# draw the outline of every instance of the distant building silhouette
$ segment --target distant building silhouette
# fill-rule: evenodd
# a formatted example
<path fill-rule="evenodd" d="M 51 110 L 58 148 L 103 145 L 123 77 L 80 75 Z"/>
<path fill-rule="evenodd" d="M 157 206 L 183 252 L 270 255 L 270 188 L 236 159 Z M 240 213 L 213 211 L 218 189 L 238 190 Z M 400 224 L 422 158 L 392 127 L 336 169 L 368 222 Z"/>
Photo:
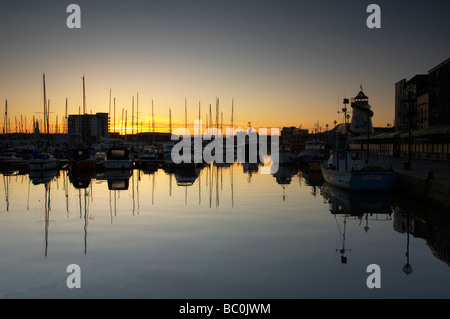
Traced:
<path fill-rule="evenodd" d="M 429 121 L 431 126 L 436 125 L 450 125 L 450 58 L 432 69 L 428 72 L 429 76 L 429 115 L 430 113 Z"/>
<path fill-rule="evenodd" d="M 69 115 L 68 120 L 68 132 L 71 141 L 78 142 L 89 145 L 98 142 L 100 138 L 108 136 L 108 132 L 109 122 L 108 113 L 98 113 L 94 115 L 90 114 L 74 115 Z"/>
<path fill-rule="evenodd" d="M 395 126 L 396 130 L 403 131 L 409 130 L 409 123 L 411 119 L 411 128 L 415 130 L 419 129 L 423 129 L 434 126 L 450 125 L 450 58 L 433 68 L 426 74 L 418 74 L 409 80 L 403 79 L 395 83 Z"/>

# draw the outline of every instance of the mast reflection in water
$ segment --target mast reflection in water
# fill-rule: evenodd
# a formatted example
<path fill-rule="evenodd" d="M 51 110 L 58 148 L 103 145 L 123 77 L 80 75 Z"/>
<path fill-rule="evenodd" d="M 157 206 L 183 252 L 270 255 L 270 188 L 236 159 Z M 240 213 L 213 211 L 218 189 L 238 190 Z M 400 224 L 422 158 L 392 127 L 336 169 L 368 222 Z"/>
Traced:
<path fill-rule="evenodd" d="M 16 171 L 2 173 L 4 198 L 0 206 L 0 248 L 2 252 L 0 284 L 0 297 L 79 298 L 364 298 L 446 298 L 450 297 L 450 288 L 446 283 L 450 277 L 449 223 L 445 213 L 387 193 L 352 193 L 324 184 L 319 173 L 294 166 L 282 167 L 272 175 L 260 174 L 261 164 L 233 164 L 164 169 L 160 167 L 147 167 L 141 170 L 90 172 L 51 171 L 32 174 Z M 371 290 L 366 287 L 366 266 L 375 263 L 381 266 L 383 289 Z M 82 276 L 82 289 L 69 290 L 66 285 L 66 267 L 70 264 L 80 264 Z"/>

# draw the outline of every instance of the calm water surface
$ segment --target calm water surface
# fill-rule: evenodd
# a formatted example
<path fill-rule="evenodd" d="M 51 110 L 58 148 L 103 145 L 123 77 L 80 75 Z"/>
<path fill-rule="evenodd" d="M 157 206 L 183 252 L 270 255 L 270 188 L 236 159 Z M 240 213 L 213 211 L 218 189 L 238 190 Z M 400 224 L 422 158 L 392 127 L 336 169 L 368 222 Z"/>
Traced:
<path fill-rule="evenodd" d="M 320 176 L 302 172 L 295 168 L 282 168 L 276 176 L 260 174 L 258 168 L 237 164 L 230 167 L 209 166 L 200 170 L 167 172 L 163 170 L 123 172 L 72 177 L 66 171 L 54 172 L 47 183 L 45 177 L 14 173 L 1 175 L 3 192 L 0 204 L 0 298 L 450 298 L 450 273 L 449 218 L 444 214 L 414 201 L 395 198 L 390 194 L 374 194 L 364 197 L 321 185 Z M 81 269 L 81 289 L 68 289 L 66 267 L 77 263 Z M 365 283 L 369 275 L 366 270 L 371 263 L 381 267 L 381 289 L 369 289 Z"/>

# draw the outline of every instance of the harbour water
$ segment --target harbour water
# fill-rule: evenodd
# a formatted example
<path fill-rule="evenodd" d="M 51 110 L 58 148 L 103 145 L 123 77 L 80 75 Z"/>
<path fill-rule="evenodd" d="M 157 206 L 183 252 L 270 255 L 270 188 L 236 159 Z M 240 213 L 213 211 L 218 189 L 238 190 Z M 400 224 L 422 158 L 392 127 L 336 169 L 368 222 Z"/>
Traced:
<path fill-rule="evenodd" d="M 47 178 L 14 172 L 2 174 L 3 196 L 0 205 L 0 298 L 273 298 L 278 299 L 337 298 L 450 298 L 450 258 L 449 233 L 450 225 L 448 216 L 439 210 L 421 206 L 421 202 L 411 198 L 400 198 L 391 193 L 373 193 L 365 196 L 339 191 L 321 182 L 320 176 L 303 172 L 296 167 L 282 167 L 276 176 L 261 174 L 258 166 L 248 166 L 237 163 L 228 167 L 207 166 L 195 171 L 134 170 L 121 175 L 89 174 L 75 178 L 66 171 L 55 171 Z M 66 268 L 73 263 L 80 266 L 81 289 L 69 289 L 66 282 L 69 275 Z M 380 266 L 381 289 L 369 289 L 367 267 L 373 264 Z"/>

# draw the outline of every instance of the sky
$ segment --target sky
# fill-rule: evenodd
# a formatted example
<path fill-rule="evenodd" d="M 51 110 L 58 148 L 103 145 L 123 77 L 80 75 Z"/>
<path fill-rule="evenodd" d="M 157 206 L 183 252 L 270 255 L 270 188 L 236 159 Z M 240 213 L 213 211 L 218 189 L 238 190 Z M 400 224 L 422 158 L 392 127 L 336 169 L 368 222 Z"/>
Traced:
<path fill-rule="evenodd" d="M 117 1 L 113 0 L 31 1 L 2 0 L 0 4 L 0 109 L 8 101 L 8 117 L 12 123 L 26 119 L 29 127 L 33 117 L 43 118 L 43 94 L 42 75 L 46 75 L 46 93 L 50 103 L 50 122 L 54 125 L 64 117 L 67 98 L 69 114 L 78 114 L 83 104 L 82 76 L 85 80 L 87 113 L 108 112 L 116 99 L 116 123 L 125 110 L 130 123 L 133 109 L 145 129 L 150 126 L 152 102 L 158 130 L 166 130 L 171 109 L 173 126 L 184 125 L 186 102 L 189 126 L 199 115 L 199 107 L 204 126 L 211 105 L 214 120 L 217 100 L 225 127 L 231 122 L 232 106 L 235 126 L 246 128 L 249 121 L 254 128 L 293 126 L 312 129 L 317 121 L 324 131 L 327 125 L 334 127 L 333 121 L 342 122 L 342 114 L 337 114 L 344 98 L 356 97 L 362 85 L 374 112 L 373 122 L 376 127 L 394 123 L 394 86 L 397 81 L 425 73 L 450 57 L 450 20 L 448 16 L 450 5 L 448 0 L 419 1 L 415 0 L 373 0 L 369 1 L 349 0 L 332 1 L 216 0 Z M 381 29 L 367 28 L 367 7 L 372 3 L 379 4 L 381 11 Z M 81 7 L 81 29 L 68 29 L 66 22 L 70 14 L 65 11 L 72 2 Z"/>

